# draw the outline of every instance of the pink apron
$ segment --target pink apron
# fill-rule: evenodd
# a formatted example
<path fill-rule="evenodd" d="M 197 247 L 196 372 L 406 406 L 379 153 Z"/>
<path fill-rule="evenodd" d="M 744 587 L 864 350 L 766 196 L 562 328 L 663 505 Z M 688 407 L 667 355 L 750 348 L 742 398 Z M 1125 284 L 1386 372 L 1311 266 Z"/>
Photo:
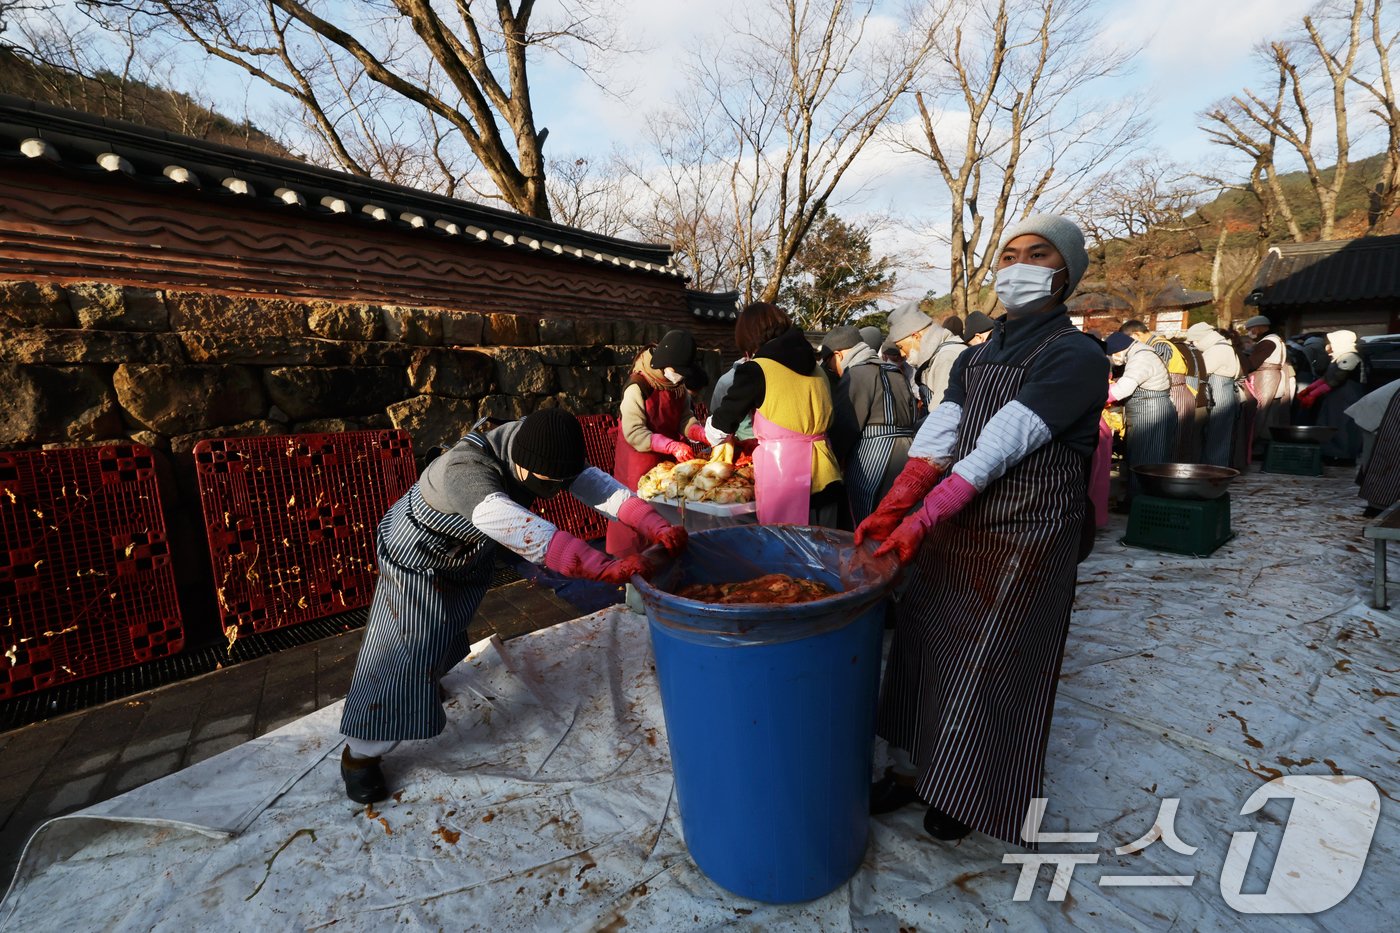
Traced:
<path fill-rule="evenodd" d="M 754 410 L 753 427 L 758 444 L 753 456 L 758 523 L 762 525 L 779 524 L 809 525 L 813 448 L 814 444 L 827 438 L 825 433 L 806 435 L 779 426 Z"/>
<path fill-rule="evenodd" d="M 1113 436 L 1113 431 L 1101 416 L 1098 428 L 1099 432 L 1097 445 L 1092 456 L 1089 477 L 1088 491 L 1090 500 L 1093 506 L 1093 519 L 1096 527 L 1104 527 L 1108 521 L 1108 512 Z"/>

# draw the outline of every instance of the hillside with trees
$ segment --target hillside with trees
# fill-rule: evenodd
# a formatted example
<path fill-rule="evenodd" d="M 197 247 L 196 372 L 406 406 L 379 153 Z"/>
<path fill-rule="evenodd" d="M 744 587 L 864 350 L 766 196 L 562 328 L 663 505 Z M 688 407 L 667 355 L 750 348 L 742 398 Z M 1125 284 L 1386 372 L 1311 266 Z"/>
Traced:
<path fill-rule="evenodd" d="M 0 49 L 0 87 L 7 93 L 54 105 L 83 111 L 109 118 L 120 119 L 197 138 L 281 156 L 292 156 L 284 146 L 246 120 L 235 120 L 195 100 L 189 94 L 154 85 L 138 79 L 102 69 L 89 74 L 24 57 L 11 50 Z"/>

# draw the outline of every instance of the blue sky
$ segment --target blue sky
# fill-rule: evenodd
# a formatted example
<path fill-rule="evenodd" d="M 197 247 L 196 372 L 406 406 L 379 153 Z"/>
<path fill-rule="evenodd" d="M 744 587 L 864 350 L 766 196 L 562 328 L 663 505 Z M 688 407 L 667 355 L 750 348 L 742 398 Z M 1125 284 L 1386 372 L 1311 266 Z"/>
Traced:
<path fill-rule="evenodd" d="M 1099 0 L 1100 19 L 1084 27 L 1098 32 L 1106 42 L 1141 49 L 1122 87 L 1125 93 L 1144 95 L 1154 100 L 1155 146 L 1171 157 L 1193 162 L 1212 154 L 1197 126 L 1196 114 L 1219 98 L 1246 85 L 1258 74 L 1250 53 L 1256 44 L 1299 22 L 1316 0 Z M 608 79 L 627 94 L 623 100 L 611 99 L 566 67 L 543 61 L 534 83 L 538 114 L 560 146 L 576 144 L 581 151 L 607 151 L 615 141 L 627 141 L 643 113 L 667 103 L 684 81 L 675 65 L 702 39 L 723 35 L 734 9 L 742 5 L 734 0 L 619 0 L 617 5 L 626 42 L 644 50 L 614 59 Z"/>
<path fill-rule="evenodd" d="M 1097 0 L 1097 16 L 1081 25 L 1107 48 L 1122 46 L 1140 50 L 1129 72 L 1111 88 L 1098 88 L 1098 95 L 1127 94 L 1149 102 L 1153 124 L 1148 151 L 1174 162 L 1230 173 L 1221 148 L 1210 145 L 1198 125 L 1199 111 L 1261 78 L 1253 47 L 1294 28 L 1316 0 Z M 633 51 L 611 56 L 597 72 L 614 93 L 605 93 L 571 67 L 546 56 L 532 65 L 532 86 L 538 125 L 550 128 L 547 156 L 604 156 L 616 146 L 637 151 L 648 113 L 667 107 L 686 83 L 681 64 L 697 47 L 724 41 L 746 0 L 611 0 L 622 43 Z M 876 144 L 856 166 L 836 208 L 844 217 L 885 217 L 875 235 L 876 248 L 938 264 L 942 248 L 935 236 L 946 212 L 930 164 Z M 232 116 L 248 115 L 255 123 L 276 131 L 273 94 L 230 66 L 210 63 L 189 49 L 171 58 L 170 83 L 214 95 L 214 103 Z M 935 271 L 908 268 L 902 276 L 913 296 L 928 288 L 941 289 L 942 277 Z M 1361 142 L 1355 154 L 1370 154 L 1378 145 Z M 881 10 L 893 9 L 894 1 L 881 0 Z"/>
<path fill-rule="evenodd" d="M 1194 168 L 1234 174 L 1226 152 L 1209 142 L 1199 127 L 1198 113 L 1220 99 L 1258 82 L 1262 76 L 1253 49 L 1298 24 L 1315 0 L 1099 0 L 1099 17 L 1083 27 L 1096 33 L 1105 48 L 1123 46 L 1139 50 L 1129 72 L 1111 88 L 1099 88 L 1100 95 L 1120 93 L 1148 100 L 1153 124 L 1147 151 Z M 546 62 L 535 71 L 534 88 L 540 125 L 549 126 L 555 154 L 603 155 L 616 145 L 634 147 L 646 112 L 666 106 L 684 81 L 675 65 L 702 41 L 723 35 L 739 3 L 733 0 L 700 3 L 683 0 L 619 0 L 617 6 L 627 43 L 645 50 L 613 59 L 607 77 L 622 98 L 606 94 L 565 67 Z M 928 231 L 943 225 L 945 210 L 930 164 L 875 147 L 857 168 L 839 212 L 846 216 L 879 215 L 886 218 L 875 236 L 876 248 L 927 257 L 937 264 L 942 247 Z M 907 268 L 901 276 L 913 296 L 928 288 L 946 290 L 940 272 Z"/>

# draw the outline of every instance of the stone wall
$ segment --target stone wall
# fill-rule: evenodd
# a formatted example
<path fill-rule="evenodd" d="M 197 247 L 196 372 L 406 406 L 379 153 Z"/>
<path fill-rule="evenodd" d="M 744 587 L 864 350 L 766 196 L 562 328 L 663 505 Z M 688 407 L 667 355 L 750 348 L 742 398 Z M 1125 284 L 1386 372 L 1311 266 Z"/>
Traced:
<path fill-rule="evenodd" d="M 0 291 L 0 448 L 14 449 L 133 440 L 182 458 L 203 438 L 234 435 L 311 432 L 397 427 L 408 430 L 420 455 L 433 445 L 452 441 L 479 417 L 511 421 L 539 408 L 560 407 L 577 415 L 615 411 L 632 361 L 643 345 L 659 339 L 669 326 L 628 320 L 542 319 L 505 313 L 249 297 L 207 292 L 157 290 L 98 283 L 5 282 Z M 705 360 L 713 378 L 719 374 L 719 354 L 708 350 Z"/>
<path fill-rule="evenodd" d="M 453 442 L 481 416 L 505 422 L 549 406 L 580 414 L 615 412 L 633 359 L 645 343 L 657 341 L 669 326 L 629 320 L 565 319 L 463 310 L 240 296 L 223 293 L 151 289 L 110 284 L 0 281 L 0 449 L 29 449 L 135 441 L 158 451 L 158 468 L 187 629 L 195 645 L 219 638 L 192 451 L 200 439 L 226 436 L 318 432 L 397 427 L 409 431 L 420 462 L 430 446 Z M 712 379 L 719 373 L 719 353 L 704 351 Z"/>

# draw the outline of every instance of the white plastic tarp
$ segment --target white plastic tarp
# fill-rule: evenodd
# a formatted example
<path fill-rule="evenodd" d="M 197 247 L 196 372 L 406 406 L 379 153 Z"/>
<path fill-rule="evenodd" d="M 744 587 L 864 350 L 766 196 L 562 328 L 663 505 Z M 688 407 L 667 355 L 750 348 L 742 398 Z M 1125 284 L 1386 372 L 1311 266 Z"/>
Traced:
<path fill-rule="evenodd" d="M 774 907 L 738 898 L 712 885 L 685 855 L 644 619 L 618 607 L 502 644 L 481 642 L 445 682 L 451 693 L 448 731 L 436 741 L 407 743 L 389 760 L 389 779 L 402 792 L 369 812 L 344 799 L 338 773 L 337 706 L 104 804 L 45 825 L 32 840 L 0 915 L 8 929 L 381 929 L 643 929 L 882 930 L 987 928 L 1342 930 L 1390 928 L 1390 899 L 1398 893 L 1396 810 L 1398 625 L 1395 617 L 1364 605 L 1371 568 L 1353 485 L 1342 475 L 1321 479 L 1253 475 L 1239 480 L 1234 498 L 1236 539 L 1207 560 L 1123 548 L 1119 518 L 1083 566 L 1049 747 L 1043 832 L 1098 833 L 1092 841 L 1042 844 L 1041 851 L 1079 854 L 1063 900 L 1048 900 L 1054 866 L 1042 868 L 1029 900 L 1015 900 L 1021 868 L 1002 859 L 1025 850 L 975 835 L 953 846 L 926 837 L 917 807 L 874 819 L 865 863 L 848 885 L 811 904 Z M 1378 787 L 1382 812 L 1359 883 L 1341 903 L 1322 913 L 1296 916 L 1240 913 L 1227 903 L 1219 878 L 1235 833 L 1258 833 L 1243 892 L 1263 892 L 1290 810 L 1276 803 L 1242 816 L 1245 801 L 1272 778 L 1289 774 L 1358 776 Z M 1154 828 L 1173 830 L 1190 856 L 1158 842 L 1134 854 L 1113 853 Z M 1102 879 L 1113 876 L 1186 879 L 1181 885 Z M 1179 799 L 1174 824 L 1161 809 L 1167 799 Z M 1307 880 L 1283 877 L 1271 889 Z"/>

